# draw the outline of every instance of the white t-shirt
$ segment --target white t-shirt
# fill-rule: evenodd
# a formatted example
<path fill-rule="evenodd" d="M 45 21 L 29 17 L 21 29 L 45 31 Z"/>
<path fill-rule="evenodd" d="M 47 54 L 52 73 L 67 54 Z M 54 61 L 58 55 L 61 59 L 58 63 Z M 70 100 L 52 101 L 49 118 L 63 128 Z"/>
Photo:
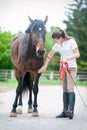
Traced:
<path fill-rule="evenodd" d="M 63 59 L 68 57 L 72 55 L 73 55 L 73 50 L 78 47 L 78 46 L 74 39 L 70 39 L 65 41 L 61 44 L 55 43 L 52 49 L 53 50 L 56 52 L 59 52 L 61 56 L 61 60 L 63 60 Z M 77 67 L 76 60 L 77 59 L 71 59 L 73 60 L 68 60 L 67 62 L 70 68 L 71 67 Z"/>

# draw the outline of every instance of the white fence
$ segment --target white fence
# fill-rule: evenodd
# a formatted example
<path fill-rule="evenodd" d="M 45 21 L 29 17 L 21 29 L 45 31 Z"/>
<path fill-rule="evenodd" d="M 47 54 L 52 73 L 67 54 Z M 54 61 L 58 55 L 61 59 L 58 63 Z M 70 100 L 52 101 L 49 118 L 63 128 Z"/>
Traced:
<path fill-rule="evenodd" d="M 14 74 L 14 70 L 0 70 L 0 79 L 1 81 L 5 81 L 9 79 L 14 79 L 15 78 Z M 59 73 L 56 71 L 57 72 L 49 71 L 44 72 L 46 73 L 42 73 L 41 78 L 42 79 L 53 80 L 57 80 L 58 78 Z M 77 75 L 77 79 L 81 81 L 87 81 L 87 72 L 78 72 Z"/>

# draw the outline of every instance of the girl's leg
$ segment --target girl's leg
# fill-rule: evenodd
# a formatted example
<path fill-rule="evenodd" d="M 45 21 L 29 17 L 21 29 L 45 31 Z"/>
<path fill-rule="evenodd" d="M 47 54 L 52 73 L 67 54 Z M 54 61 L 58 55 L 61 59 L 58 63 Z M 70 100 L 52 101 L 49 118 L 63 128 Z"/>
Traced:
<path fill-rule="evenodd" d="M 63 93 L 63 109 L 61 114 L 56 116 L 56 118 L 66 118 L 67 116 L 66 117 L 66 112 L 68 109 L 68 98 L 67 85 L 66 72 L 65 73 L 64 80 L 62 81 Z"/>
<path fill-rule="evenodd" d="M 71 71 L 70 75 L 68 72 L 67 75 L 67 81 L 68 93 L 68 97 L 69 105 L 67 113 L 67 116 L 70 118 L 68 119 L 73 119 L 74 112 L 75 100 L 74 85 L 75 87 L 73 80 L 75 81 L 76 79 L 76 75 L 77 71 L 76 68 L 72 68 Z"/>

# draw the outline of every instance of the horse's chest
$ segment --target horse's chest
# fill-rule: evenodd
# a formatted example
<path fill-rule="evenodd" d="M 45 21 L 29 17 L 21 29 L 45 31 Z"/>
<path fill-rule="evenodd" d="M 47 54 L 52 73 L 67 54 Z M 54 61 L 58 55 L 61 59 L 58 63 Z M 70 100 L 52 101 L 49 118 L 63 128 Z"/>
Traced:
<path fill-rule="evenodd" d="M 38 71 L 38 70 L 43 64 L 43 60 L 35 60 L 31 59 L 33 60 L 29 60 L 26 65 L 26 69 L 30 71 Z"/>
<path fill-rule="evenodd" d="M 39 62 L 31 62 L 31 69 L 34 70 L 38 70 L 41 66 L 41 62 L 37 61 Z"/>

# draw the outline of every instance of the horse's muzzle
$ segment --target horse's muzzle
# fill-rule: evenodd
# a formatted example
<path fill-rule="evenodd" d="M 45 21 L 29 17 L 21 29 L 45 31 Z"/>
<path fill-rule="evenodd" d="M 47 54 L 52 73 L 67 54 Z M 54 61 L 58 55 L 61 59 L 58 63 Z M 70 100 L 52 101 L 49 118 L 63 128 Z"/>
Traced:
<path fill-rule="evenodd" d="M 45 50 L 43 41 L 39 41 L 36 47 L 36 53 L 38 57 L 43 57 L 43 55 L 44 55 L 46 51 Z"/>
<path fill-rule="evenodd" d="M 43 57 L 46 51 L 44 50 L 46 49 L 42 50 L 38 49 L 36 53 L 38 57 Z"/>

